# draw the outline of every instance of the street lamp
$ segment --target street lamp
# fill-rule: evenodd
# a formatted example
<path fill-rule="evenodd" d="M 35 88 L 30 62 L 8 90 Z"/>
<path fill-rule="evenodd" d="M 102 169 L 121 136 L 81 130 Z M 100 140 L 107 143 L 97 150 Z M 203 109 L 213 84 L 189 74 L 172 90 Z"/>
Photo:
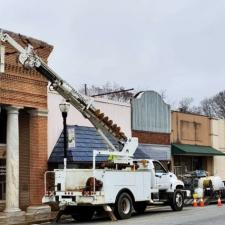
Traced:
<path fill-rule="evenodd" d="M 59 107 L 62 114 L 63 120 L 63 126 L 64 142 L 64 169 L 66 169 L 67 165 L 67 150 L 68 146 L 67 135 L 67 125 L 66 120 L 67 116 L 70 106 L 70 104 L 66 102 L 63 102 L 59 104 Z"/>

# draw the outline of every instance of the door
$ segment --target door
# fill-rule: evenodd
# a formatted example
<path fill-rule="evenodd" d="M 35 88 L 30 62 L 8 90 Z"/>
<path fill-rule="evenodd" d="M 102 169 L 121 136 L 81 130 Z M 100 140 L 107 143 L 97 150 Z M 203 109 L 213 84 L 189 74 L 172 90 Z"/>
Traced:
<path fill-rule="evenodd" d="M 170 181 L 170 176 L 166 169 L 163 167 L 161 163 L 157 161 L 153 161 L 154 167 L 155 169 L 156 183 L 159 190 L 164 190 L 169 189 Z"/>

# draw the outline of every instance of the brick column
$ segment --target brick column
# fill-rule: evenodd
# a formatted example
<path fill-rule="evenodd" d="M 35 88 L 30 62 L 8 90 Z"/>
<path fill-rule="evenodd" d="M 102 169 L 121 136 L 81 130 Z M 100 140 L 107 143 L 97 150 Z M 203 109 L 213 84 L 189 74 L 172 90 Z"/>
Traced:
<path fill-rule="evenodd" d="M 48 146 L 47 143 L 47 110 L 31 110 L 30 113 L 30 206 L 39 205 L 42 203 L 41 201 L 44 194 L 44 173 L 47 169 Z"/>
<path fill-rule="evenodd" d="M 9 213 L 13 212 L 17 212 L 21 211 L 19 208 L 19 124 L 18 122 L 19 108 L 15 107 L 7 107 L 7 135 L 6 156 L 6 205 L 5 212 Z"/>

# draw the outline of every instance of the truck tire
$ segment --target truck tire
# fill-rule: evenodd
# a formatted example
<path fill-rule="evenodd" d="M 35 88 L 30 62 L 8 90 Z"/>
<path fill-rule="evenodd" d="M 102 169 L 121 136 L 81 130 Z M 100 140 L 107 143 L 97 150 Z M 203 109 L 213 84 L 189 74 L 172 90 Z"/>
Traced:
<path fill-rule="evenodd" d="M 178 190 L 175 190 L 173 196 L 170 200 L 170 205 L 173 211 L 181 211 L 183 209 L 184 203 L 184 197 L 182 191 Z"/>
<path fill-rule="evenodd" d="M 145 202 L 138 202 L 134 203 L 134 210 L 135 210 L 137 214 L 141 214 L 145 212 L 147 205 L 147 203 Z"/>
<path fill-rule="evenodd" d="M 121 193 L 117 199 L 115 204 L 115 208 L 114 210 L 115 214 L 118 219 L 127 219 L 131 217 L 132 209 L 133 208 L 132 199 L 130 195 L 128 193 L 124 192 L 122 193 Z"/>
<path fill-rule="evenodd" d="M 73 219 L 79 222 L 86 222 L 91 220 L 94 214 L 94 209 L 90 207 L 79 207 L 79 209 L 78 207 L 72 215 Z"/>

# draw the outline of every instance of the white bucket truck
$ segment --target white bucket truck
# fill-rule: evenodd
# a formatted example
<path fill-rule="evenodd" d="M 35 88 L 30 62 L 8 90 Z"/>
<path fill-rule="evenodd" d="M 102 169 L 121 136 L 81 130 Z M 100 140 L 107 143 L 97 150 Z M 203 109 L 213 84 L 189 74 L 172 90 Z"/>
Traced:
<path fill-rule="evenodd" d="M 152 160 L 133 160 L 133 166 L 126 165 L 123 169 L 110 168 L 96 169 L 94 165 L 92 169 L 59 169 L 54 170 L 55 176 L 55 190 L 53 195 L 46 190 L 48 194 L 43 198 L 43 202 L 57 201 L 62 206 L 67 207 L 74 219 L 79 221 L 90 220 L 95 212 L 99 210 L 101 206 L 110 206 L 118 219 L 126 219 L 130 217 L 133 209 L 138 213 L 143 213 L 148 205 L 159 204 L 170 205 L 174 211 L 179 211 L 183 209 L 184 201 L 186 193 L 183 189 L 184 185 L 182 181 L 178 180 L 174 174 L 169 172 L 162 166 L 160 162 Z M 93 155 L 97 155 L 100 151 L 95 151 Z M 106 154 L 102 150 L 101 154 Z"/>

